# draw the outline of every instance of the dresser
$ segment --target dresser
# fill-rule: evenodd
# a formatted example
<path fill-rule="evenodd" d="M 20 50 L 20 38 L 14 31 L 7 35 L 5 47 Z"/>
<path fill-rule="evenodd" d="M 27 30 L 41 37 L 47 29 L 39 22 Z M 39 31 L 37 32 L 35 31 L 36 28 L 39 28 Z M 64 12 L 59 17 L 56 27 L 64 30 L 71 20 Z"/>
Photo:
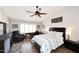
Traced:
<path fill-rule="evenodd" d="M 79 53 L 79 42 L 72 41 L 70 40 L 66 40 L 65 43 L 65 47 L 77 53 Z"/>

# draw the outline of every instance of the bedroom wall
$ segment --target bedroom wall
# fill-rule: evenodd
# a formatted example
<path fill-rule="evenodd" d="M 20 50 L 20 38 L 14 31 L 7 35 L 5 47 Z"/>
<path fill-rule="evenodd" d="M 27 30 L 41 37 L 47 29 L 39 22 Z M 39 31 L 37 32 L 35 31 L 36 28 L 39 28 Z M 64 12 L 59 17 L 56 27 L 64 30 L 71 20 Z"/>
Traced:
<path fill-rule="evenodd" d="M 25 23 L 29 23 L 39 25 L 41 26 L 41 22 L 31 22 L 19 20 L 10 19 L 10 32 L 18 30 L 20 30 L 20 24 Z M 12 28 L 12 24 L 18 24 L 18 28 Z M 37 31 L 41 31 L 41 28 L 37 28 Z"/>
<path fill-rule="evenodd" d="M 7 28 L 6 26 L 7 30 L 7 33 L 9 33 L 9 21 L 8 17 L 4 14 L 3 10 L 0 8 L 0 22 L 2 22 L 6 23 Z"/>
<path fill-rule="evenodd" d="M 78 41 L 77 40 L 79 41 L 78 37 L 79 39 L 79 25 L 78 27 L 79 23 L 78 24 L 79 20 L 79 7 L 73 6 L 75 7 L 66 7 L 53 16 L 49 19 L 43 22 L 44 26 L 45 24 L 45 29 L 44 27 L 43 31 L 49 31 L 47 30 L 51 27 L 66 27 L 66 29 L 70 29 L 68 28 L 72 29 L 72 32 L 70 36 L 70 40 Z M 59 17 L 62 16 L 63 18 L 63 22 L 59 23 L 51 23 L 51 19 Z"/>

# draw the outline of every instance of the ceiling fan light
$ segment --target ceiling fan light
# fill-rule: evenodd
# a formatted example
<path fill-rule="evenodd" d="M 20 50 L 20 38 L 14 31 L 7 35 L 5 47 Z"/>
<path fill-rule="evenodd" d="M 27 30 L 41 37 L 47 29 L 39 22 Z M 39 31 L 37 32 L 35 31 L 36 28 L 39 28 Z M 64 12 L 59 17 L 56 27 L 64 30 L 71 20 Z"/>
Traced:
<path fill-rule="evenodd" d="M 39 11 L 41 11 L 41 8 L 39 8 Z"/>
<path fill-rule="evenodd" d="M 38 6 L 35 7 L 38 8 Z"/>

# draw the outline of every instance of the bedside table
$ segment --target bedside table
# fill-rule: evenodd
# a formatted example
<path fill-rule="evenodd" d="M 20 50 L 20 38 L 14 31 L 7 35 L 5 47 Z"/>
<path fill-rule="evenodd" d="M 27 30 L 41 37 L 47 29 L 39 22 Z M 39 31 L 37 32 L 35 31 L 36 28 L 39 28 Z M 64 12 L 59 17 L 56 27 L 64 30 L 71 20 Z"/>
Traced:
<path fill-rule="evenodd" d="M 65 47 L 77 53 L 79 53 L 79 42 L 72 41 L 70 40 L 66 40 L 64 44 L 65 44 Z"/>

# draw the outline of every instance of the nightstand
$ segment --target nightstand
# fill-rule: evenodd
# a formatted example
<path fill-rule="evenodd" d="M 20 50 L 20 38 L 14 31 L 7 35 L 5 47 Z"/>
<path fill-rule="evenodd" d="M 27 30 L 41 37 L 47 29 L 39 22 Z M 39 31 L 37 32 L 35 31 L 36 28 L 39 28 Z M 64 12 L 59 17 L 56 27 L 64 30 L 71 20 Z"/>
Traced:
<path fill-rule="evenodd" d="M 64 44 L 65 44 L 65 47 L 75 52 L 79 53 L 79 42 L 72 41 L 70 40 L 66 40 Z"/>

